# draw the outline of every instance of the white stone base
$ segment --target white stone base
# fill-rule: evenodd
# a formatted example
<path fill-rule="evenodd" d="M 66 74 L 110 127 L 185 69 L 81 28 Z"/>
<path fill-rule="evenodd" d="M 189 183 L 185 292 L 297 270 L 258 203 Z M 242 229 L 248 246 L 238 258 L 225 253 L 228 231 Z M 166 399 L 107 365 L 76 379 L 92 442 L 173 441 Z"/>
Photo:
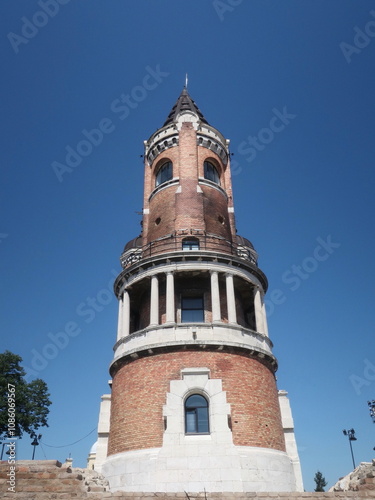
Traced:
<path fill-rule="evenodd" d="M 277 450 L 229 445 L 223 446 L 215 446 L 208 440 L 202 440 L 205 436 L 199 436 L 183 446 L 178 448 L 178 452 L 171 456 L 171 449 L 157 448 L 120 453 L 107 458 L 102 468 L 102 473 L 109 481 L 111 491 L 140 492 L 258 492 L 289 492 L 296 491 L 296 483 L 292 463 L 286 453 Z"/>

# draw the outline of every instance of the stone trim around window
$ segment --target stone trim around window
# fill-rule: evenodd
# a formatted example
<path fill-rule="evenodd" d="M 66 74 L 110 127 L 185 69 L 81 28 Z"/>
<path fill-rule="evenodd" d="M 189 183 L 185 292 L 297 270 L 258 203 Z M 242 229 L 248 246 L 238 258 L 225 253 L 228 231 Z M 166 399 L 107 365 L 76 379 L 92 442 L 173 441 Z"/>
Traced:
<path fill-rule="evenodd" d="M 170 383 L 170 390 L 166 396 L 166 403 L 163 408 L 164 426 L 163 446 L 168 445 L 174 445 L 205 440 L 209 440 L 214 444 L 222 444 L 224 443 L 233 444 L 232 433 L 230 427 L 230 419 L 231 409 L 226 397 L 226 393 L 222 388 L 222 379 L 210 379 L 210 370 L 206 367 L 190 367 L 181 370 L 181 380 L 172 380 Z M 185 413 L 184 411 L 186 398 L 193 394 L 201 394 L 208 400 L 209 406 L 209 410 L 210 434 L 185 434 Z"/>

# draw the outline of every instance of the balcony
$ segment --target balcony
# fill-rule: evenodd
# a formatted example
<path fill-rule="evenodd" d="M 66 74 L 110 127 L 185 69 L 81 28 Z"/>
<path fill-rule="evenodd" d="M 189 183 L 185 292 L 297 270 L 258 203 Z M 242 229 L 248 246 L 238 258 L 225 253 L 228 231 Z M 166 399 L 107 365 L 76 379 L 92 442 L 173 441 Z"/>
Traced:
<path fill-rule="evenodd" d="M 166 235 L 143 246 L 136 246 L 126 249 L 121 256 L 121 265 L 125 269 L 138 262 L 143 259 L 147 259 L 151 257 L 167 253 L 183 252 L 188 259 L 189 254 L 194 257 L 208 253 L 215 253 L 229 255 L 239 258 L 257 266 L 257 254 L 249 241 L 242 237 L 238 237 L 238 242 L 234 243 L 216 235 L 204 233 L 203 230 L 185 229 L 187 230 L 179 230 L 178 233 Z M 191 238 L 199 244 L 186 250 L 183 246 L 183 241 Z"/>

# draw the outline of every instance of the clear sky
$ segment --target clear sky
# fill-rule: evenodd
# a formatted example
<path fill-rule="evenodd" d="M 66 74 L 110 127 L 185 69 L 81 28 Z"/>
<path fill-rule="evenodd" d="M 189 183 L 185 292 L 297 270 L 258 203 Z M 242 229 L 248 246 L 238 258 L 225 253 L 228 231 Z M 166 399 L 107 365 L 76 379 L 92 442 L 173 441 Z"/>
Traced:
<path fill-rule="evenodd" d="M 57 7 L 45 0 L 18 0 L 0 5 L 0 40 L 2 67 L 1 174 L 0 274 L 1 278 L 1 351 L 8 349 L 22 356 L 31 376 L 39 376 L 47 382 L 53 399 L 48 429 L 43 429 L 42 445 L 37 448 L 35 457 L 64 460 L 71 453 L 75 466 L 84 466 L 96 432 L 70 447 L 97 426 L 100 396 L 108 391 L 108 370 L 117 327 L 117 302 L 111 292 L 114 277 L 120 270 L 119 257 L 125 243 L 139 234 L 143 185 L 143 141 L 161 126 L 181 91 L 188 72 L 188 89 L 209 122 L 231 140 L 235 208 L 239 233 L 252 241 L 259 254 L 259 264 L 270 280 L 267 301 L 270 333 L 279 362 L 278 387 L 289 391 L 306 490 L 314 489 L 313 474 L 320 469 L 330 485 L 352 469 L 349 443 L 341 431 L 354 427 L 358 440 L 353 443 L 355 462 L 370 461 L 375 455 L 375 427 L 368 413 L 367 400 L 375 398 L 374 299 L 374 101 L 375 14 L 373 1 L 323 0 L 257 0 L 187 1 L 61 0 Z M 30 439 L 26 437 L 19 442 L 18 458 L 31 459 Z M 86 145 L 87 134 L 96 145 Z M 101 127 L 101 134 L 89 132 Z"/>

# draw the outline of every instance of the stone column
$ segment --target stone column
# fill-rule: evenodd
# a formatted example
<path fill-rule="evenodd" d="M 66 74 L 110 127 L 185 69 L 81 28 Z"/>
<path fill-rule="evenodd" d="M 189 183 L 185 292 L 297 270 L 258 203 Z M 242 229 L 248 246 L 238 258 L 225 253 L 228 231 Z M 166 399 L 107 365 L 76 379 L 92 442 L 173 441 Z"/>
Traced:
<path fill-rule="evenodd" d="M 158 278 L 155 274 L 151 278 L 151 287 L 150 320 L 150 325 L 158 325 L 159 323 L 159 285 Z"/>
<path fill-rule="evenodd" d="M 254 306 L 256 325 L 256 331 L 260 333 L 265 333 L 264 328 L 263 314 L 261 296 L 259 288 L 255 288 L 254 301 Z"/>
<path fill-rule="evenodd" d="M 117 339 L 118 341 L 121 337 L 122 339 L 123 321 L 123 297 L 120 297 L 119 300 L 118 320 Z"/>
<path fill-rule="evenodd" d="M 234 289 L 233 276 L 232 274 L 226 274 L 226 287 L 227 303 L 228 317 L 228 321 L 231 323 L 237 323 L 236 309 Z"/>
<path fill-rule="evenodd" d="M 175 305 L 174 282 L 174 276 L 172 271 L 166 272 L 166 323 L 175 323 Z"/>
<path fill-rule="evenodd" d="M 264 334 L 267 336 L 269 336 L 268 329 L 268 324 L 267 320 L 266 307 L 264 301 L 264 295 L 262 298 L 262 312 L 263 320 Z"/>
<path fill-rule="evenodd" d="M 220 297 L 219 288 L 218 271 L 211 271 L 211 295 L 212 317 L 212 322 L 221 322 L 221 318 Z"/>
<path fill-rule="evenodd" d="M 127 290 L 124 290 L 123 298 L 122 319 L 122 336 L 128 336 L 130 332 L 130 298 L 129 294 Z"/>

